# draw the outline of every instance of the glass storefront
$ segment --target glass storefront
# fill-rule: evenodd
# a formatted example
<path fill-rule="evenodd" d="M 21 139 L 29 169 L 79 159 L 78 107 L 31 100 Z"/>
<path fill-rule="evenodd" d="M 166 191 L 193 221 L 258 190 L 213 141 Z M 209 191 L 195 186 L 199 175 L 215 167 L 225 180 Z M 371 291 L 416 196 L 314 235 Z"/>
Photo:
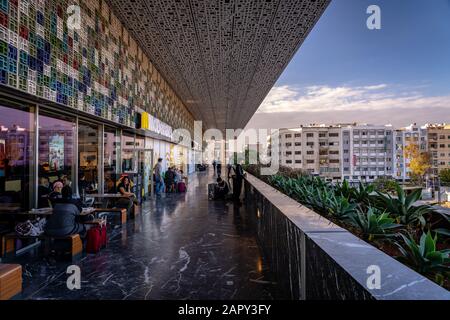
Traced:
<path fill-rule="evenodd" d="M 99 151 L 100 141 L 99 126 L 80 122 L 78 128 L 78 173 L 78 185 L 80 194 L 98 191 L 99 173 Z"/>
<path fill-rule="evenodd" d="M 76 132 L 76 126 L 75 119 L 60 117 L 56 117 L 52 114 L 40 113 L 39 117 L 38 169 L 38 207 L 42 208 L 50 206 L 46 197 L 51 191 L 51 187 L 54 182 L 58 180 L 67 185 L 72 186 L 72 182 L 76 180 L 75 173 L 75 151 L 74 140 Z"/>
<path fill-rule="evenodd" d="M 0 104 L 0 204 L 0 208 L 11 207 L 16 207 L 24 210 L 28 210 L 34 206 L 34 185 L 33 181 L 34 145 L 34 108 L 17 105 L 13 108 L 8 105 Z"/>
<path fill-rule="evenodd" d="M 136 160 L 134 156 L 135 139 L 134 135 L 123 133 L 121 139 L 121 146 L 122 150 L 121 154 L 122 158 L 122 172 L 125 173 L 135 173 L 136 167 Z"/>
<path fill-rule="evenodd" d="M 114 193 L 116 189 L 116 180 L 118 170 L 117 165 L 117 158 L 118 154 L 117 151 L 120 146 L 120 137 L 117 132 L 114 128 L 105 127 L 104 132 L 104 157 L 103 161 L 104 179 L 104 192 L 109 193 Z"/>
<path fill-rule="evenodd" d="M 20 104 L 8 100 L 0 103 L 0 209 L 9 210 L 13 207 L 23 211 L 36 207 L 41 208 L 50 206 L 46 197 L 52 190 L 52 185 L 57 181 L 72 187 L 74 194 L 81 195 L 92 192 L 115 193 L 118 179 L 126 173 L 134 183 L 134 191 L 140 199 L 145 199 L 150 195 L 152 188 L 152 169 L 159 158 L 163 158 L 163 172 L 170 166 L 175 166 L 186 171 L 189 162 L 188 150 L 165 141 L 141 136 L 105 125 L 89 122 L 82 117 L 60 114 L 44 106 L 38 109 L 32 105 Z"/>

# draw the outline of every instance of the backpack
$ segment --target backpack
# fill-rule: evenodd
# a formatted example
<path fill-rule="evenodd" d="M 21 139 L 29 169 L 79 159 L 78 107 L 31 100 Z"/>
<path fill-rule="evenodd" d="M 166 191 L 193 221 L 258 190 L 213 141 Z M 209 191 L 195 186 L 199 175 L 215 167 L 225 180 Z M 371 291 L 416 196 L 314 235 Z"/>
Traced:
<path fill-rule="evenodd" d="M 15 230 L 16 234 L 20 236 L 30 236 L 34 237 L 42 235 L 44 233 L 44 229 L 46 224 L 46 219 L 44 218 L 42 219 L 38 218 L 34 221 L 27 220 L 26 222 L 20 223 L 16 225 Z"/>

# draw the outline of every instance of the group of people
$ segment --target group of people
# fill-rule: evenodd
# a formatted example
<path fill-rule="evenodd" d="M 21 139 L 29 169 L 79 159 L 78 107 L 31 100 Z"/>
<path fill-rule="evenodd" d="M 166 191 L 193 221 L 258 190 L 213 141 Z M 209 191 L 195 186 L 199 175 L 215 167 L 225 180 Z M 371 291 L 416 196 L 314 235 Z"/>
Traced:
<path fill-rule="evenodd" d="M 168 168 L 166 172 L 163 172 L 163 168 L 162 165 L 163 159 L 159 158 L 157 163 L 154 168 L 154 177 L 153 177 L 155 185 L 155 194 L 158 196 L 165 192 L 169 193 L 178 192 L 185 192 L 188 183 L 188 179 L 183 170 L 179 169 L 174 166 Z"/>
<path fill-rule="evenodd" d="M 38 204 L 39 208 L 44 208 L 49 207 L 52 201 L 56 199 L 61 198 L 62 189 L 65 187 L 71 187 L 72 183 L 69 178 L 64 174 L 59 175 L 57 180 L 52 183 L 50 182 L 49 178 L 44 176 L 39 179 L 38 194 Z"/>
<path fill-rule="evenodd" d="M 89 219 L 94 218 L 90 216 L 82 216 L 84 197 L 76 199 L 73 195 L 73 190 L 71 186 L 71 182 L 66 175 L 61 175 L 52 184 L 47 177 L 41 177 L 39 187 L 39 208 L 53 207 L 53 213 L 47 221 L 44 229 L 45 233 L 51 236 L 65 236 L 73 234 L 80 234 L 81 238 L 85 237 L 89 226 L 82 223 Z M 132 183 L 129 177 L 125 175 L 119 179 L 117 189 L 124 197 L 116 201 L 115 207 L 127 209 L 130 214 L 133 208 L 133 204 L 137 202 L 136 196 L 132 191 Z M 89 186 L 83 183 L 84 179 L 80 179 L 80 188 L 83 188 L 83 191 L 89 190 Z"/>
<path fill-rule="evenodd" d="M 234 166 L 230 164 L 227 165 L 227 180 L 225 181 L 222 177 L 222 166 L 220 161 L 213 160 L 214 175 L 217 176 L 216 183 L 214 187 L 214 200 L 227 200 L 231 198 L 236 202 L 240 202 L 240 196 L 241 194 L 244 176 L 244 172 L 242 167 L 239 163 Z M 232 195 L 230 198 L 230 180 L 232 180 Z"/>

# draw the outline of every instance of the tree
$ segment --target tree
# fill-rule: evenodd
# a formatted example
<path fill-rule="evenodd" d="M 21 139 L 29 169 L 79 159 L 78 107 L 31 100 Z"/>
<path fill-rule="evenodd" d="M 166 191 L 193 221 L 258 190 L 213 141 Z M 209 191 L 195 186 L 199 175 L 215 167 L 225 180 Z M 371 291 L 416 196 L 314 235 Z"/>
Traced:
<path fill-rule="evenodd" d="M 440 173 L 440 179 L 442 184 L 446 185 L 450 185 L 450 169 L 442 169 Z"/>
<path fill-rule="evenodd" d="M 404 157 L 410 160 L 410 165 L 409 167 L 411 171 L 412 178 L 416 180 L 421 183 L 425 175 L 431 167 L 431 155 L 427 152 L 422 152 L 420 149 L 418 144 L 412 143 L 404 147 Z"/>

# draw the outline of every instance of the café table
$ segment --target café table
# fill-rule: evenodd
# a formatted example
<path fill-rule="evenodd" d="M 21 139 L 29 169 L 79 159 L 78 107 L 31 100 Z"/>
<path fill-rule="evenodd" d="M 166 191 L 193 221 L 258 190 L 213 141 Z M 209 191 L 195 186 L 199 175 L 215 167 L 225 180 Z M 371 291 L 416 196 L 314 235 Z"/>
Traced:
<path fill-rule="evenodd" d="M 109 194 L 91 194 L 87 195 L 87 197 L 99 199 L 106 200 L 106 207 L 109 207 L 109 203 L 111 199 L 114 200 L 120 199 L 123 198 L 130 198 L 133 196 L 126 196 L 119 193 L 111 193 Z"/>

